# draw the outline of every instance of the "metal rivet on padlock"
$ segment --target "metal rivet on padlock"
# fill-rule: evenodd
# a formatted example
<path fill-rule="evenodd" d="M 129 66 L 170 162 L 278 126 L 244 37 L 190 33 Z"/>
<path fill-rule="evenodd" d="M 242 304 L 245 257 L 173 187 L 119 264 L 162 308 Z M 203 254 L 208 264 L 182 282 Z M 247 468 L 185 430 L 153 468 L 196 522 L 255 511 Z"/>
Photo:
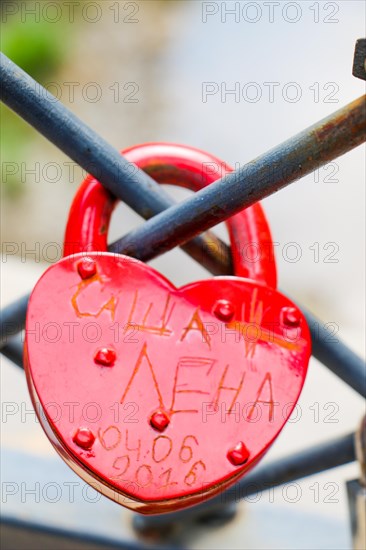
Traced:
<path fill-rule="evenodd" d="M 282 320 L 284 324 L 290 327 L 298 327 L 301 322 L 301 316 L 299 310 L 295 307 L 284 307 L 281 313 L 282 317 Z"/>
<path fill-rule="evenodd" d="M 230 449 L 227 455 L 227 456 L 229 460 L 233 465 L 238 466 L 243 464 L 246 463 L 250 455 L 250 454 L 244 443 L 241 440 L 234 448 Z"/>
<path fill-rule="evenodd" d="M 102 493 L 132 509 L 146 514 L 167 512 L 193 505 L 217 494 L 234 483 L 262 458 L 289 418 L 302 390 L 310 354 L 309 331 L 304 317 L 294 304 L 276 290 L 276 270 L 273 258 L 273 245 L 267 222 L 259 202 L 227 221 L 231 244 L 235 276 L 216 277 L 177 288 L 153 268 L 139 261 L 107 252 L 107 236 L 110 219 L 116 200 L 90 175 L 78 191 L 71 208 L 65 239 L 65 258 L 49 268 L 37 284 L 31 296 L 27 315 L 25 357 L 27 377 L 33 401 L 42 412 L 40 419 L 56 449 L 72 468 L 89 483 L 99 480 L 97 486 Z M 166 144 L 150 144 L 128 149 L 124 153 L 128 161 L 136 164 L 159 182 L 184 186 L 196 191 L 232 171 L 225 163 L 196 149 Z M 42 328 L 52 321 L 63 327 L 74 327 L 72 335 L 65 332 L 56 340 L 34 338 L 34 322 Z M 60 420 L 55 422 L 47 403 L 57 403 L 61 409 Z M 78 403 L 71 416 L 67 406 L 70 402 Z M 247 251 L 254 247 L 258 253 L 256 261 Z"/>
<path fill-rule="evenodd" d="M 82 427 L 77 430 L 73 437 L 73 440 L 75 444 L 84 449 L 89 450 L 93 445 L 95 441 L 95 437 L 91 430 L 90 429 L 86 427 Z"/>
<path fill-rule="evenodd" d="M 215 305 L 214 308 L 214 313 L 216 317 L 222 321 L 229 322 L 233 318 L 235 311 L 233 304 L 230 301 L 226 300 L 218 300 Z"/>
<path fill-rule="evenodd" d="M 169 418 L 168 414 L 163 411 L 156 411 L 151 415 L 150 422 L 151 426 L 156 430 L 160 432 L 163 432 L 170 422 L 170 418 Z"/>
<path fill-rule="evenodd" d="M 85 257 L 87 258 L 83 258 L 79 263 L 78 261 L 77 267 L 79 274 L 82 279 L 87 279 L 92 277 L 96 274 L 97 270 L 96 261 L 92 258 L 91 258 Z"/>
<path fill-rule="evenodd" d="M 116 353 L 114 349 L 112 348 L 105 347 L 98 349 L 98 350 L 95 355 L 94 358 L 95 363 L 105 366 L 113 366 L 116 360 Z"/>

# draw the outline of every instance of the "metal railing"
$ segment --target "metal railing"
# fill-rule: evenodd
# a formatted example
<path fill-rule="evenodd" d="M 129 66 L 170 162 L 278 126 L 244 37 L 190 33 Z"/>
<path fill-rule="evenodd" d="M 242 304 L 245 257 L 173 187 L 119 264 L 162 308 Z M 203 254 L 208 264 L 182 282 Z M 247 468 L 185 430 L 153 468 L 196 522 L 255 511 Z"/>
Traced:
<path fill-rule="evenodd" d="M 366 96 L 361 97 L 256 159 L 178 204 L 148 175 L 130 163 L 118 152 L 3 54 L 0 63 L 1 87 L 1 100 L 83 168 L 94 176 L 108 189 L 148 221 L 110 246 L 111 251 L 130 255 L 145 262 L 179 245 L 189 254 L 214 274 L 231 274 L 232 270 L 230 249 L 212 233 L 201 233 L 257 201 L 275 192 L 366 141 Z M 187 510 L 161 516 L 145 517 L 136 516 L 136 528 L 166 525 L 174 521 L 221 510 L 230 503 L 253 491 L 269 489 L 355 460 L 354 434 L 349 434 L 265 465 L 257 467 L 241 481 L 217 497 Z M 362 396 L 366 396 L 365 366 L 363 361 L 343 343 L 329 338 L 330 334 L 320 321 L 299 304 L 307 319 L 312 337 L 312 352 L 315 357 Z M 1 310 L 1 352 L 19 366 L 22 367 L 22 342 L 19 334 L 24 328 L 28 295 Z"/>

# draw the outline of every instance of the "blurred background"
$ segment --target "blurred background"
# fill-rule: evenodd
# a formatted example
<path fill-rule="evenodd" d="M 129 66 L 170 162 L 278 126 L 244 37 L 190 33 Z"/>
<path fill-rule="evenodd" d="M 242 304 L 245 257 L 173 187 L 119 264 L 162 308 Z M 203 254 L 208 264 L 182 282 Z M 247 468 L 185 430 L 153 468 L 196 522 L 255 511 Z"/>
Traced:
<path fill-rule="evenodd" d="M 195 1 L 87 2 L 1 2 L 1 49 L 117 149 L 148 141 L 167 141 L 187 144 L 209 151 L 237 168 L 364 93 L 364 82 L 351 76 L 355 39 L 365 36 L 365 3 L 360 1 L 314 2 L 203 2 Z M 326 323 L 332 323 L 336 332 L 355 352 L 364 355 L 365 217 L 365 149 L 361 147 L 263 201 L 276 245 L 280 289 L 302 303 Z M 60 257 L 64 230 L 71 201 L 84 175 L 82 170 L 5 107 L 1 106 L 1 180 L 2 306 L 28 292 L 48 265 Z M 358 475 L 354 464 L 301 482 L 302 498 L 294 505 L 283 500 L 241 504 L 239 519 L 226 526 L 224 531 L 201 530 L 189 543 L 191 548 L 349 548 L 350 542 L 344 481 Z M 361 399 L 313 359 L 301 401 L 302 419 L 287 426 L 269 454 L 269 458 L 354 430 L 365 408 Z M 64 468 L 31 414 L 24 419 L 19 413 L 2 423 L 2 443 L 7 463 L 3 473 L 5 479 L 19 474 L 13 452 L 23 451 L 40 460 L 54 460 L 57 468 Z M 63 519 L 53 507 L 48 521 L 68 527 L 89 529 L 118 536 L 122 528 L 132 535 L 129 514 L 104 499 L 82 515 L 85 503 L 61 505 Z M 177 249 L 151 263 L 178 285 L 209 275 L 205 270 Z M 27 403 L 31 408 L 23 373 L 2 358 L 2 399 L 6 402 Z M 120 204 L 113 218 L 110 241 L 121 236 L 143 221 L 127 207 Z M 315 480 L 322 486 L 330 481 L 339 487 L 337 503 L 315 502 L 311 487 Z M 30 506 L 11 499 L 4 505 L 7 512 L 44 518 L 45 502 Z M 334 422 L 326 420 L 329 402 L 335 404 Z M 182 200 L 189 192 L 171 188 L 173 196 Z M 106 510 L 103 526 L 92 519 Z M 227 241 L 224 225 L 214 229 Z M 316 421 L 312 407 L 316 403 L 320 412 Z M 29 473 L 23 463 L 24 480 Z M 37 468 L 36 458 L 28 463 Z"/>

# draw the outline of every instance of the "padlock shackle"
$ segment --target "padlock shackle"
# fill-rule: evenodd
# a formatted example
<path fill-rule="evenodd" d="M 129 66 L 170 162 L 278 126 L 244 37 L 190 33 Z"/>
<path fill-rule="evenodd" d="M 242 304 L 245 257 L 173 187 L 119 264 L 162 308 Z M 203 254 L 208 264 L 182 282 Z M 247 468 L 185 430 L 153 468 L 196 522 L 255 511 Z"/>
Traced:
<path fill-rule="evenodd" d="M 176 185 L 197 191 L 223 177 L 233 170 L 227 164 L 212 155 L 191 147 L 164 143 L 152 143 L 135 146 L 121 151 L 126 159 L 143 170 L 159 183 Z M 238 276 L 253 279 L 270 287 L 276 288 L 276 269 L 272 239 L 267 220 L 259 201 L 227 220 L 233 258 L 234 274 Z M 109 225 L 112 213 L 117 201 L 93 176 L 89 175 L 79 188 L 71 207 L 65 234 L 64 257 L 78 252 L 107 251 L 107 239 Z"/>

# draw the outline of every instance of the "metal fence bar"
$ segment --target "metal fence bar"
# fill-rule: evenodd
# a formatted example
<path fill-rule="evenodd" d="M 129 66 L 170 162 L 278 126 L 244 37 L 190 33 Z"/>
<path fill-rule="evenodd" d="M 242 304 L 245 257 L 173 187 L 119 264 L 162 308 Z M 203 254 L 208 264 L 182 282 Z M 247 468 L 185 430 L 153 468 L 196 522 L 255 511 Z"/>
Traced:
<path fill-rule="evenodd" d="M 129 255 L 147 260 L 169 250 L 185 242 L 198 233 L 227 219 L 236 213 L 275 192 L 366 141 L 366 96 L 362 96 L 333 114 L 303 131 L 232 173 L 217 181 L 175 206 L 159 214 L 121 239 L 111 248 L 115 252 L 122 250 Z"/>
<path fill-rule="evenodd" d="M 2 544 L 4 548 L 11 549 L 25 550 L 30 548 L 35 549 L 47 549 L 54 548 L 58 550 L 155 550 L 184 550 L 184 547 L 171 544 L 160 545 L 152 544 L 144 544 L 141 542 L 125 539 L 118 539 L 106 536 L 94 535 L 80 531 L 73 531 L 55 527 L 51 527 L 25 518 L 3 516 L 0 523 Z"/>
<path fill-rule="evenodd" d="M 150 177 L 138 170 L 131 171 L 130 164 L 119 153 L 66 110 L 59 102 L 47 101 L 37 93 L 38 84 L 1 54 L 1 99 L 77 162 L 96 177 L 115 195 L 122 196 L 124 201 L 146 218 L 158 212 L 163 212 L 110 247 L 112 251 L 124 252 L 141 259 L 146 260 L 182 244 L 213 225 L 225 220 L 237 212 L 300 178 L 333 159 L 357 146 L 366 140 L 366 111 L 363 97 L 306 130 L 183 202 L 164 211 L 172 202 Z M 267 466 L 260 467 L 231 489 L 209 501 L 192 509 L 174 514 L 177 519 L 190 514 L 196 515 L 199 510 L 210 510 L 236 500 L 259 490 L 264 490 L 354 460 L 353 433 L 341 439 L 312 448 Z M 342 377 L 344 363 L 352 364 L 347 353 L 333 355 L 327 346 L 316 346 L 319 355 L 324 355 L 325 360 L 331 356 L 334 371 Z M 10 321 L 21 320 L 26 308 L 27 296 L 8 309 Z M 8 345 L 8 356 L 19 362 L 19 342 Z M 195 240 L 193 255 L 203 260 L 202 240 Z M 161 517 L 147 518 L 154 526 Z M 211 258 L 208 262 L 215 266 L 218 258 Z M 173 514 L 161 516 L 171 522 Z M 216 247 L 206 247 L 204 252 L 208 253 Z"/>
<path fill-rule="evenodd" d="M 88 172 L 94 175 L 110 191 L 146 219 L 175 204 L 174 200 L 149 176 L 135 165 L 129 162 L 114 148 L 70 111 L 49 92 L 0 52 L 0 99 L 10 108 L 35 128 L 45 137 Z M 231 254 L 219 239 L 214 234 L 200 236 L 182 247 L 185 251 L 215 274 L 227 273 L 231 268 Z"/>
<path fill-rule="evenodd" d="M 24 368 L 23 359 L 23 350 L 24 344 L 22 340 L 21 334 L 16 334 L 18 335 L 13 336 L 6 346 L 1 349 L 1 353 L 8 359 L 21 368 Z"/>
<path fill-rule="evenodd" d="M 322 363 L 337 376 L 351 387 L 362 396 L 366 398 L 366 367 L 364 361 L 339 339 L 335 337 L 326 327 L 324 323 L 318 319 L 299 303 L 299 308 L 303 311 L 308 323 L 312 339 L 312 355 Z M 23 368 L 23 362 L 22 358 L 23 346 L 19 336 L 12 336 L 21 331 L 24 327 L 27 301 L 27 297 L 23 297 L 18 301 L 4 309 L 6 319 L 10 319 L 8 326 L 9 332 L 3 334 L 1 352 L 21 368 Z M 12 317 L 13 310 L 17 317 Z"/>
<path fill-rule="evenodd" d="M 8 342 L 11 337 L 17 334 L 24 329 L 25 325 L 27 307 L 30 295 L 28 294 L 18 299 L 2 309 L 0 313 L 1 326 L 0 333 L 0 349 L 2 349 Z"/>
<path fill-rule="evenodd" d="M 267 465 L 257 467 L 242 480 L 233 487 L 212 499 L 192 508 L 171 514 L 158 516 L 152 518 L 136 516 L 137 529 L 144 529 L 150 526 L 163 523 L 169 524 L 173 521 L 197 516 L 203 513 L 212 513 L 231 503 L 236 502 L 257 492 L 263 491 L 335 467 L 351 462 L 355 460 L 354 434 L 350 434 L 332 441 L 310 448 L 284 458 L 274 461 Z M 23 351 L 23 345 L 19 334 L 2 351 L 5 356 L 15 362 L 18 366 L 23 367 L 22 359 Z"/>
<path fill-rule="evenodd" d="M 364 360 L 356 354 L 337 337 L 326 328 L 326 325 L 301 305 L 297 304 L 305 316 L 310 330 L 312 341 L 312 355 L 349 386 L 359 393 L 362 397 L 366 398 L 366 366 Z"/>
<path fill-rule="evenodd" d="M 278 459 L 262 466 L 257 466 L 239 482 L 219 495 L 194 507 L 177 512 L 155 516 L 135 517 L 136 528 L 142 528 L 167 525 L 177 521 L 193 518 L 221 509 L 225 505 L 239 501 L 254 494 L 262 492 L 332 468 L 346 464 L 355 460 L 355 449 L 354 442 L 355 434 L 351 433 L 338 438 Z"/>
<path fill-rule="evenodd" d="M 148 259 L 186 242 L 193 236 L 230 217 L 235 213 L 300 178 L 360 144 L 366 140 L 366 120 L 365 95 L 350 104 L 239 169 L 197 193 L 192 197 L 164 212 L 114 245 L 112 251 L 124 250 L 134 257 Z M 68 155 L 98 178 L 116 197 L 122 193 L 123 200 L 144 217 L 149 217 L 171 204 L 166 195 L 159 200 L 162 191 L 152 179 L 136 168 L 131 172 L 131 165 L 113 148 L 77 118 L 58 101 L 7 58 L 0 54 L 0 73 L 2 77 L 1 98 L 4 102 Z M 215 247 L 198 251 L 199 259 L 211 252 Z M 221 259 L 216 257 L 212 259 L 214 266 Z M 123 191 L 120 183 L 123 178 Z M 41 94 L 36 90 L 44 90 Z"/>

